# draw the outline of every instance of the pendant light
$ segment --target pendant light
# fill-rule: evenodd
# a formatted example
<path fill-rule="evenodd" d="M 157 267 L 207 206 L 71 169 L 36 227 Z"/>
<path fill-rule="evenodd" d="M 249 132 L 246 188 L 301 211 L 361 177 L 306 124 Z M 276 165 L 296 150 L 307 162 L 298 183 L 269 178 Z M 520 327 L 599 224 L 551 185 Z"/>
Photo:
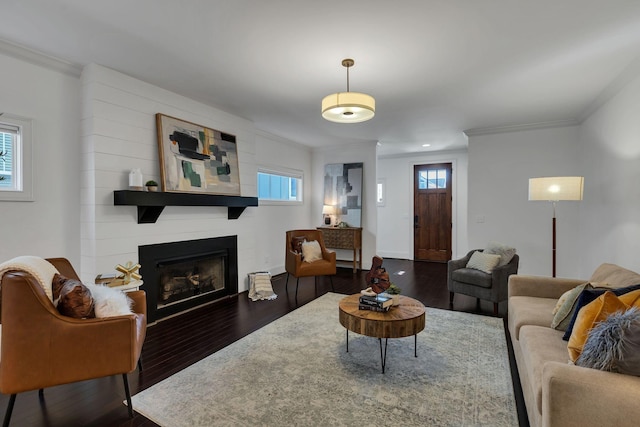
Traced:
<path fill-rule="evenodd" d="M 342 65 L 347 68 L 347 91 L 335 93 L 327 96 L 322 100 L 322 116 L 327 120 L 340 123 L 356 123 L 366 121 L 374 117 L 375 113 L 375 101 L 373 97 L 367 94 L 349 91 L 349 68 L 355 64 L 354 59 L 343 59 Z"/>

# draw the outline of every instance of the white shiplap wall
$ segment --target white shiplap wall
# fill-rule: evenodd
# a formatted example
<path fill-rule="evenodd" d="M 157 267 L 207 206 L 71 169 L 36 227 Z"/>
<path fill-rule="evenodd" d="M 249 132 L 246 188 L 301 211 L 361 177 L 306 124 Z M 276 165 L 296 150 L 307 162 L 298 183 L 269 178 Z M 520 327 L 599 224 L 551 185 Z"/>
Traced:
<path fill-rule="evenodd" d="M 236 135 L 237 139 L 242 196 L 256 196 L 255 134 L 252 123 L 193 100 L 92 63 L 82 71 L 82 169 L 81 198 L 81 276 L 83 281 L 91 281 L 97 273 L 113 271 L 114 265 L 128 261 L 138 262 L 138 245 L 230 235 L 238 235 L 239 283 L 240 292 L 246 285 L 242 279 L 257 265 L 254 234 L 256 227 L 255 208 L 247 208 L 238 220 L 227 220 L 227 207 L 166 207 L 155 224 L 138 224 L 136 206 L 113 206 L 113 190 L 128 189 L 128 173 L 134 166 L 141 169 L 144 181 L 151 179 L 159 181 L 160 177 L 155 118 L 155 113 L 162 113 Z"/>

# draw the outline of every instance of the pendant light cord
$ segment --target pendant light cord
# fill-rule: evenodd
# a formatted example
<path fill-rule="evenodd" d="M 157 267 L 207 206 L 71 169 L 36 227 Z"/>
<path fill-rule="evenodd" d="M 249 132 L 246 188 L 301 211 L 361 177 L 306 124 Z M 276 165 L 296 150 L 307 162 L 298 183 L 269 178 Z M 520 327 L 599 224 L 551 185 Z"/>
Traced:
<path fill-rule="evenodd" d="M 349 86 L 349 71 L 350 67 L 348 66 L 346 67 L 347 71 L 347 92 L 349 92 L 350 91 Z"/>

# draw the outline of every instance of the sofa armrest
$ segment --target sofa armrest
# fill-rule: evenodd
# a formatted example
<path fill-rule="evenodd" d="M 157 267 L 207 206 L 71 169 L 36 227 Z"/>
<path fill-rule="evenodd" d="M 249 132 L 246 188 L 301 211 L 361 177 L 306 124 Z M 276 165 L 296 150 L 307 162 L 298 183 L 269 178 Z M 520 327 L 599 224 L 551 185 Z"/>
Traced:
<path fill-rule="evenodd" d="M 556 278 L 544 276 L 510 275 L 508 283 L 508 293 L 509 297 L 514 296 L 528 296 L 544 298 L 559 298 L 565 292 L 587 281 L 587 280 L 576 279 Z"/>
<path fill-rule="evenodd" d="M 542 414 L 544 427 L 565 427 L 578 426 L 583 427 L 608 425 L 613 426 L 626 427 L 637 426 L 640 418 L 640 377 L 607 372 L 556 362 L 547 362 L 543 368 L 542 399 Z"/>

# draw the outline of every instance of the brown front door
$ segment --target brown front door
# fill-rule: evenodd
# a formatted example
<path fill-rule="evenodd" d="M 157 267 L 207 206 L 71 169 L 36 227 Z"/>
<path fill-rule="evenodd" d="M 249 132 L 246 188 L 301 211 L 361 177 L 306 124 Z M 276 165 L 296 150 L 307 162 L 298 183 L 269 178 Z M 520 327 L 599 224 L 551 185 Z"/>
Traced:
<path fill-rule="evenodd" d="M 442 164 L 414 165 L 414 260 L 446 262 L 451 259 L 452 209 L 452 187 L 451 183 L 452 169 L 451 163 Z"/>

